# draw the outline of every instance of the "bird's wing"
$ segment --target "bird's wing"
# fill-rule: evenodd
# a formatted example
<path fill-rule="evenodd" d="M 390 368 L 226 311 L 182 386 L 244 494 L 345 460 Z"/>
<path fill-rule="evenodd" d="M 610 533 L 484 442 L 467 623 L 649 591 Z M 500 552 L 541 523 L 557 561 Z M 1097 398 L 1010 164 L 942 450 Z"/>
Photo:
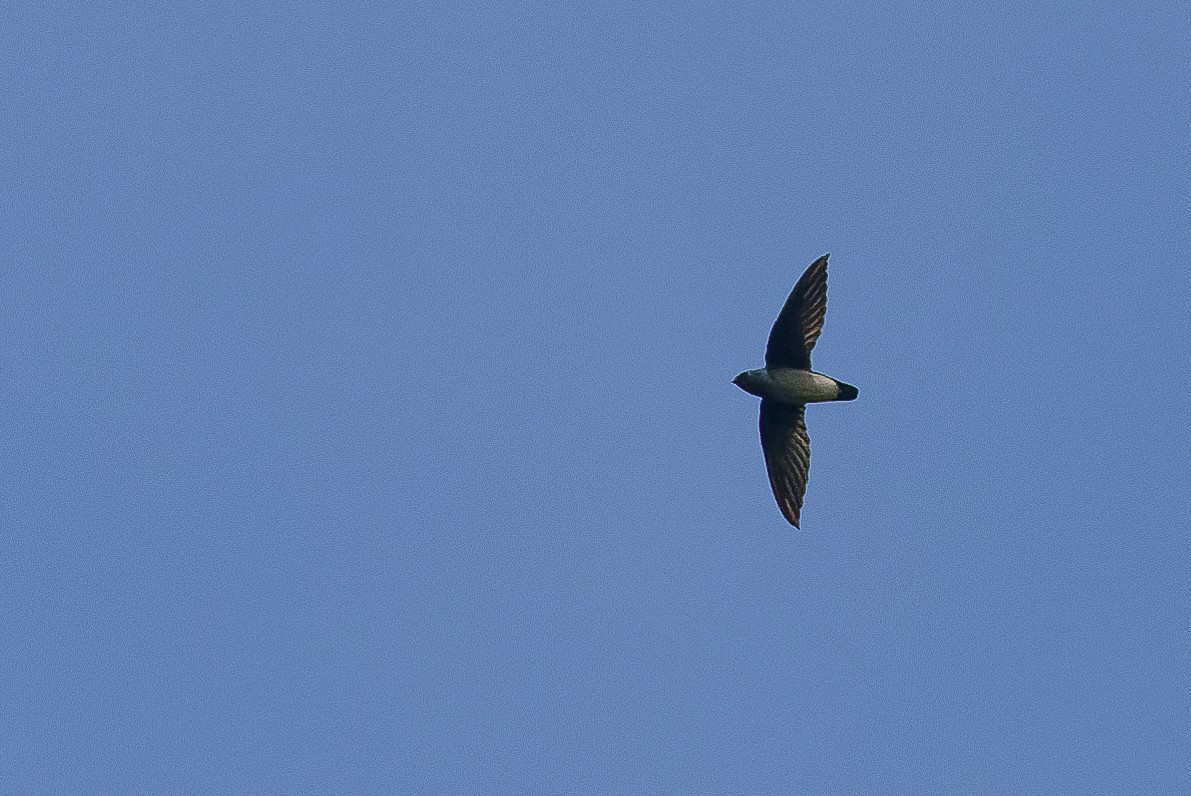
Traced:
<path fill-rule="evenodd" d="M 766 350 L 765 363 L 768 368 L 781 367 L 810 369 L 810 353 L 820 335 L 825 317 L 827 288 L 827 267 L 828 255 L 824 254 L 810 265 L 801 277 L 787 299 L 771 330 Z"/>
<path fill-rule="evenodd" d="M 784 404 L 771 399 L 762 399 L 760 409 L 760 433 L 763 452 L 772 489 L 777 503 L 783 515 L 795 528 L 799 527 L 799 519 L 807 482 L 809 467 L 810 444 L 804 417 L 805 406 Z"/>

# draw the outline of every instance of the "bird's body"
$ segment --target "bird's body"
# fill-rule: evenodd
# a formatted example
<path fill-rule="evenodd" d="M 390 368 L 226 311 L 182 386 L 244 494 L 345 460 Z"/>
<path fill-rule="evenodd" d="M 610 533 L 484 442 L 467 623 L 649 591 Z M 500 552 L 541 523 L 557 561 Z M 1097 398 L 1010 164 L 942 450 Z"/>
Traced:
<path fill-rule="evenodd" d="M 807 370 L 792 368 L 764 368 L 745 372 L 739 375 L 735 383 L 747 392 L 762 398 L 769 398 L 783 403 L 795 405 L 849 399 L 844 396 L 850 387 L 822 374 Z"/>
<path fill-rule="evenodd" d="M 772 328 L 768 342 L 764 368 L 746 371 L 735 377 L 734 383 L 747 392 L 761 398 L 760 427 L 762 447 L 774 496 L 785 518 L 797 528 L 809 471 L 809 439 L 803 413 L 807 403 L 854 400 L 858 394 L 856 388 L 810 369 L 810 352 L 821 333 L 826 307 L 826 272 L 828 255 L 824 255 L 808 267 L 789 296 Z"/>

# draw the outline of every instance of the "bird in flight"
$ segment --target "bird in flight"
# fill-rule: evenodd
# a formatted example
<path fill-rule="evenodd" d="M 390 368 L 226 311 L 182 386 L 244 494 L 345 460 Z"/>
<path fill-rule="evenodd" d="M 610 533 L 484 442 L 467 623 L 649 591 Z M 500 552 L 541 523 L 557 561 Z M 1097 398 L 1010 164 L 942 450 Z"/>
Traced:
<path fill-rule="evenodd" d="M 824 254 L 807 268 L 788 297 L 770 332 L 765 355 L 765 367 L 740 373 L 732 382 L 748 393 L 760 397 L 760 438 L 769 478 L 777 504 L 787 521 L 797 528 L 806 487 L 809 467 L 810 445 L 804 418 L 805 405 L 812 402 L 849 401 L 857 398 L 858 388 L 811 370 L 810 353 L 820 335 L 825 317 L 828 255 Z"/>

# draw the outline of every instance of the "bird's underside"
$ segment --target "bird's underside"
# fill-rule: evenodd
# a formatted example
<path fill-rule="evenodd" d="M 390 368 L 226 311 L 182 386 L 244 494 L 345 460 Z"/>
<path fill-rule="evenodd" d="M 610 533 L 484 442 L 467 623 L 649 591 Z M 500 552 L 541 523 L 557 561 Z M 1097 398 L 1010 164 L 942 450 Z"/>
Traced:
<path fill-rule="evenodd" d="M 760 436 L 768 475 L 775 499 L 783 515 L 793 526 L 798 527 L 809 472 L 810 444 L 805 421 L 805 402 L 852 400 L 857 394 L 856 388 L 811 371 L 811 352 L 821 333 L 826 311 L 826 274 L 828 255 L 823 255 L 807 268 L 788 297 L 771 330 L 767 345 L 764 370 L 741 373 L 735 381 L 741 388 L 762 398 L 760 409 Z"/>

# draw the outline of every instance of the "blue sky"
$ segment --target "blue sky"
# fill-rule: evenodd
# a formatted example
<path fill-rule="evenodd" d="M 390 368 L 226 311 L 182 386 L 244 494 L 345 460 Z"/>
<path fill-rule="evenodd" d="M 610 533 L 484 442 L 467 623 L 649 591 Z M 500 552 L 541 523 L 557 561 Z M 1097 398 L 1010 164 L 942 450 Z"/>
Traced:
<path fill-rule="evenodd" d="M 9 7 L 0 34 L 0 350 L 3 510 L 0 544 L 0 791 L 16 793 L 561 793 L 939 794 L 1171 793 L 1191 790 L 1191 618 L 1188 465 L 1191 13 L 1184 4 L 922 4 L 894 10 L 867 4 L 125 4 Z M 801 532 L 784 523 L 770 496 L 756 434 L 756 402 L 729 381 L 760 362 L 771 320 L 804 267 L 831 251 L 829 312 L 814 364 L 861 389 L 859 401 L 809 408 L 813 461 Z"/>

